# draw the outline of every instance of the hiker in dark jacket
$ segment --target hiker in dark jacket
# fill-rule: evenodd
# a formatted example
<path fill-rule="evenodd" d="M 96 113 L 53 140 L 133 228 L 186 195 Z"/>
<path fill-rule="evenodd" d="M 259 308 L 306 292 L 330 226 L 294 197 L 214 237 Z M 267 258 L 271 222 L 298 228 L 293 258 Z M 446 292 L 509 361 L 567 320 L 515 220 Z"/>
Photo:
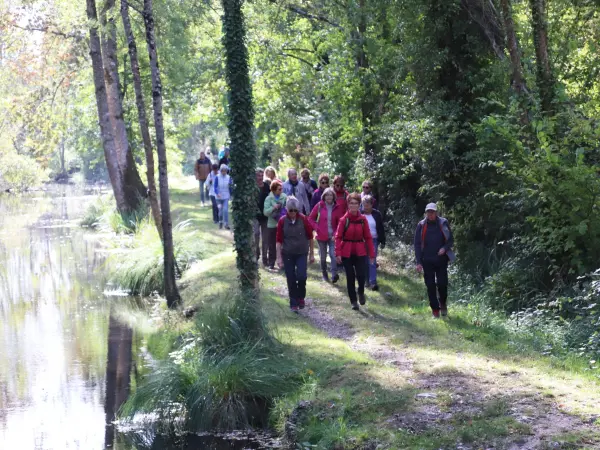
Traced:
<path fill-rule="evenodd" d="M 269 240 L 267 224 L 268 222 L 268 217 L 264 215 L 264 207 L 266 198 L 270 195 L 270 180 L 264 178 L 264 170 L 261 168 L 256 168 L 256 179 L 258 188 L 256 220 L 255 219 L 254 228 L 255 250 L 257 261 L 258 261 L 262 253 L 263 266 L 268 267 L 268 244 Z"/>
<path fill-rule="evenodd" d="M 211 172 L 212 164 L 210 160 L 206 155 L 204 151 L 201 151 L 199 157 L 195 164 L 194 170 L 196 179 L 200 182 L 199 183 L 201 206 L 205 207 L 205 198 L 206 194 L 205 189 L 205 183 Z"/>
<path fill-rule="evenodd" d="M 377 263 L 376 259 L 378 254 L 379 247 L 384 248 L 386 244 L 386 239 L 382 215 L 377 209 L 374 209 L 374 198 L 370 195 L 362 195 L 362 213 L 367 220 L 373 241 L 373 243 L 375 254 L 375 258 L 373 262 L 368 264 L 367 273 L 366 286 L 371 288 L 374 292 L 379 290 L 377 282 Z"/>
<path fill-rule="evenodd" d="M 452 250 L 453 238 L 447 219 L 437 216 L 437 207 L 435 203 L 429 203 L 426 207 L 426 218 L 418 223 L 415 235 L 414 242 L 417 270 L 424 273 L 424 279 L 427 289 L 431 309 L 434 318 L 440 318 L 440 311 L 442 316 L 447 316 L 448 262 L 453 261 L 455 257 Z"/>
<path fill-rule="evenodd" d="M 322 199 L 322 195 L 325 190 L 330 187 L 330 182 L 328 173 L 323 173 L 319 175 L 318 182 L 318 189 L 315 190 L 312 196 L 310 203 L 311 211 Z"/>
<path fill-rule="evenodd" d="M 307 217 L 300 213 L 301 204 L 295 197 L 289 196 L 286 203 L 287 213 L 278 220 L 276 238 L 278 266 L 285 270 L 289 296 L 290 308 L 293 313 L 305 307 L 307 271 L 307 260 L 310 254 L 310 262 L 314 264 L 314 253 L 313 230 Z"/>

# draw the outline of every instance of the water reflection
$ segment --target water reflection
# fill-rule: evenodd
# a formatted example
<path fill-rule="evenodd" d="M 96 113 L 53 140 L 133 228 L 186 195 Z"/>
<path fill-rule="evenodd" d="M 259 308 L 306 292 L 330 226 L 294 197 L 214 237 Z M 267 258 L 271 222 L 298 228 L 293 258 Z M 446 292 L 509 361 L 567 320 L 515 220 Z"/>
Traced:
<path fill-rule="evenodd" d="M 102 259 L 97 236 L 78 227 L 77 220 L 86 205 L 99 193 L 68 186 L 58 186 L 43 194 L 0 197 L 0 449 L 101 449 L 104 445 L 106 421 L 128 393 L 132 353 L 132 330 L 116 322 L 110 314 L 110 300 L 102 295 L 104 288 Z M 109 399 L 105 410 L 105 398 Z"/>

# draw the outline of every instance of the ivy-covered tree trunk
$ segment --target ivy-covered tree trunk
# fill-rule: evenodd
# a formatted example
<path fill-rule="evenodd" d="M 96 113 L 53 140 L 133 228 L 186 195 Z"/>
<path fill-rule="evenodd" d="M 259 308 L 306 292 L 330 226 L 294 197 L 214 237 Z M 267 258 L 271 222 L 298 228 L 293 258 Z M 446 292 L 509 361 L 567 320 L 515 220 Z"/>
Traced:
<path fill-rule="evenodd" d="M 123 112 L 123 108 L 120 90 L 120 85 L 118 69 L 118 54 L 115 18 L 111 15 L 115 5 L 115 0 L 107 0 L 101 13 L 100 21 L 103 28 L 101 35 L 104 72 L 109 111 L 117 153 L 127 204 L 127 212 L 134 211 L 139 208 L 142 199 L 146 197 L 146 189 L 139 175 L 128 140 L 127 132 Z"/>
<path fill-rule="evenodd" d="M 158 202 L 155 175 L 153 149 L 146 113 L 146 108 L 144 99 L 139 65 L 137 53 L 137 47 L 130 20 L 127 0 L 121 0 L 121 14 L 125 32 L 127 37 L 136 102 L 136 106 L 138 111 L 138 119 L 145 152 L 147 172 L 146 172 L 148 187 L 148 195 L 152 214 L 159 236 L 163 238 L 161 214 Z"/>
<path fill-rule="evenodd" d="M 231 173 L 235 186 L 232 207 L 234 223 L 234 241 L 237 267 L 240 273 L 240 283 L 242 290 L 250 295 L 253 300 L 258 299 L 258 264 L 252 247 L 253 233 L 253 223 L 256 213 L 257 186 L 255 176 L 255 170 L 257 158 L 253 121 L 254 115 L 248 65 L 248 53 L 246 45 L 245 24 L 242 9 L 243 0 L 222 0 L 223 12 L 223 41 L 226 57 L 226 77 L 229 90 L 228 130 L 231 143 Z"/>
<path fill-rule="evenodd" d="M 555 96 L 555 82 L 549 57 L 548 46 L 548 27 L 546 13 L 545 0 L 530 0 L 531 18 L 534 37 L 534 42 L 536 57 L 536 79 L 541 99 L 542 111 L 546 114 L 552 114 L 553 110 L 553 103 Z"/>
<path fill-rule="evenodd" d="M 152 82 L 152 91 L 157 151 L 159 164 L 159 176 L 160 200 L 163 236 L 164 266 L 164 289 L 168 307 L 172 308 L 180 304 L 180 297 L 176 283 L 174 248 L 170 207 L 165 136 L 163 118 L 162 93 L 162 85 L 156 47 L 152 4 L 152 0 L 144 0 L 143 12 L 146 34 L 146 39 L 149 56 Z"/>
<path fill-rule="evenodd" d="M 123 185 L 123 180 L 118 161 L 117 152 L 112 127 L 109 118 L 109 112 L 101 50 L 101 43 L 98 31 L 98 20 L 95 0 L 86 0 L 86 8 L 89 24 L 90 46 L 90 55 L 92 63 L 93 78 L 94 84 L 99 126 L 107 169 L 113 190 L 118 210 L 123 212 L 127 210 L 128 206 Z"/>

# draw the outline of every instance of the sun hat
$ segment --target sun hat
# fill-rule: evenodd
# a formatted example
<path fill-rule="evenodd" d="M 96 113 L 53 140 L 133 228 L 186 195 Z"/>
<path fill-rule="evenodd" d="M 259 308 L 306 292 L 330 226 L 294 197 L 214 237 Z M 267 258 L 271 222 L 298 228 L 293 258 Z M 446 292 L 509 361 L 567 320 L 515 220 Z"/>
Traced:
<path fill-rule="evenodd" d="M 437 207 L 436 203 L 428 203 L 425 209 L 426 213 L 428 211 L 437 211 Z"/>

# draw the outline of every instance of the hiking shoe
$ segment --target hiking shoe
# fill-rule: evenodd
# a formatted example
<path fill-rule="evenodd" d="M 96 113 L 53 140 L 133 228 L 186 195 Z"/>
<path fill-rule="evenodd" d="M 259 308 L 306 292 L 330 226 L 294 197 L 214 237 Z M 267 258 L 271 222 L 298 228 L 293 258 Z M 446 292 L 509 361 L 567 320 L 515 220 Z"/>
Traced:
<path fill-rule="evenodd" d="M 432 310 L 432 314 L 433 318 L 438 319 L 440 318 L 440 311 L 441 310 L 436 309 Z"/>
<path fill-rule="evenodd" d="M 352 305 L 352 310 L 358 311 L 360 309 L 357 303 L 355 302 L 353 302 Z"/>
<path fill-rule="evenodd" d="M 326 272 L 322 272 L 322 277 L 323 281 L 328 282 L 329 282 L 329 280 L 328 273 Z"/>
<path fill-rule="evenodd" d="M 339 275 L 337 274 L 335 274 L 332 278 L 332 283 L 335 284 L 339 279 Z"/>
<path fill-rule="evenodd" d="M 374 291 L 379 291 L 379 289 L 378 284 L 374 283 L 376 284 L 373 284 L 371 289 Z"/>
<path fill-rule="evenodd" d="M 296 313 L 300 312 L 299 311 L 299 307 L 297 306 L 292 306 L 291 308 L 290 306 L 290 311 Z"/>
<path fill-rule="evenodd" d="M 447 317 L 448 315 L 448 309 L 446 307 L 442 307 L 444 308 L 441 308 L 440 313 L 441 311 L 441 316 L 443 317 Z"/>
<path fill-rule="evenodd" d="M 366 298 L 364 293 L 359 293 L 358 296 L 358 298 L 360 305 L 365 305 L 366 301 Z"/>
<path fill-rule="evenodd" d="M 223 227 L 223 223 L 219 223 L 219 229 L 222 229 Z"/>
<path fill-rule="evenodd" d="M 298 301 L 299 309 L 304 309 L 305 307 L 305 300 L 303 299 L 299 299 Z"/>
<path fill-rule="evenodd" d="M 225 225 L 225 229 L 228 230 L 230 230 L 231 229 L 229 225 Z"/>

